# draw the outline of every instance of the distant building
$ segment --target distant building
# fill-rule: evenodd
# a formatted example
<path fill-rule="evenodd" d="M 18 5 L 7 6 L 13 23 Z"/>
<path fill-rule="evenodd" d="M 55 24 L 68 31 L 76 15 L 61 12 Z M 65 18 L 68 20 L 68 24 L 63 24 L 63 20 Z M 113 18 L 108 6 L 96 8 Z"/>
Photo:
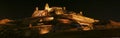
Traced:
<path fill-rule="evenodd" d="M 51 7 L 51 9 L 47 3 L 44 10 L 38 10 L 38 7 L 36 7 L 36 9 L 33 14 L 32 17 L 43 17 L 45 18 L 41 18 L 40 22 L 45 21 L 47 19 L 49 21 L 54 20 L 55 20 L 56 17 L 60 19 L 58 19 L 58 20 L 63 23 L 70 23 L 70 22 L 72 19 L 72 21 L 74 21 L 78 23 L 78 24 L 82 26 L 80 27 L 84 30 L 92 30 L 93 28 L 93 24 L 94 22 L 98 22 L 100 20 L 97 20 L 83 16 L 81 11 L 80 14 L 76 14 L 75 12 L 66 13 L 65 11 L 65 7 Z M 51 16 L 52 13 L 56 13 L 52 15 Z M 71 19 L 70 21 L 69 18 L 70 19 Z M 61 17 L 59 17 L 59 16 L 60 16 Z M 51 20 L 49 20 L 49 19 L 50 19 Z"/>

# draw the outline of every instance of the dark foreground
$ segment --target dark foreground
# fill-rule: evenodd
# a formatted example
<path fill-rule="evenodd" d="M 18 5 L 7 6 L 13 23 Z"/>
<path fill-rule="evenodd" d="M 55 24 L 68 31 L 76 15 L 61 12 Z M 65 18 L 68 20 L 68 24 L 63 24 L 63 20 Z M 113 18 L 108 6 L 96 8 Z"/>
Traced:
<path fill-rule="evenodd" d="M 109 30 L 92 30 L 92 31 L 72 31 L 72 32 L 56 32 L 56 33 L 54 32 L 54 33 L 49 33 L 45 35 L 40 35 L 38 33 L 36 30 L 22 30 L 22 31 L 12 31 L 10 30 L 10 32 L 3 32 L 1 31 L 1 33 L 0 33 L 0 38 L 98 38 L 99 37 L 99 38 L 120 38 L 120 29 L 109 29 Z M 26 33 L 28 33 L 26 34 Z M 28 34 L 28 35 L 27 35 Z"/>
<path fill-rule="evenodd" d="M 120 38 L 120 29 L 112 29 L 110 30 L 100 30 L 88 31 L 84 31 L 78 32 L 80 31 L 72 32 L 67 32 L 55 33 L 49 34 L 45 37 L 50 38 L 98 38 L 96 37 L 103 38 Z"/>

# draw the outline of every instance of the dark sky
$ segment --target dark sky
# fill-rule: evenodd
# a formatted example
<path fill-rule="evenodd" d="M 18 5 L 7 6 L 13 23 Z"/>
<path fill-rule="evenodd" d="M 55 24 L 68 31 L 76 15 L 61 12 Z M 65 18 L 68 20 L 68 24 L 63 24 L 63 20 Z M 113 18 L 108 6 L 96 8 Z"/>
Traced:
<path fill-rule="evenodd" d="M 21 18 L 30 17 L 31 16 L 33 12 L 35 7 L 37 6 L 41 9 L 43 9 L 45 4 L 46 3 L 47 3 L 51 6 L 60 6 L 64 7 L 64 6 L 68 9 L 66 10 L 71 10 L 77 12 L 81 11 L 80 10 L 84 12 L 83 14 L 88 17 L 90 17 L 98 19 L 106 20 L 107 18 L 107 20 L 110 19 L 119 20 L 120 18 L 120 14 L 119 16 L 120 12 L 120 6 L 119 1 L 115 1 L 115 0 L 114 1 L 106 0 L 46 0 L 48 1 L 44 0 L 1 0 L 0 3 L 0 17 L 8 17 L 17 18 Z"/>

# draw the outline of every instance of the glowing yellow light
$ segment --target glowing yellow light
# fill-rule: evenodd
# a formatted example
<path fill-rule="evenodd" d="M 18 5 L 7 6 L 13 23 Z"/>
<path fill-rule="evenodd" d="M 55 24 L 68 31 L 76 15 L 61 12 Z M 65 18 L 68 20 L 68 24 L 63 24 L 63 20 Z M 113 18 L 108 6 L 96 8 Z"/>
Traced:
<path fill-rule="evenodd" d="M 59 19 L 60 22 L 65 23 L 70 23 L 70 20 L 66 19 Z"/>
<path fill-rule="evenodd" d="M 50 21 L 54 19 L 54 17 L 47 17 L 43 20 L 48 21 Z"/>
<path fill-rule="evenodd" d="M 48 33 L 51 29 L 51 26 L 53 25 L 42 25 L 40 28 L 40 32 L 38 33 L 43 34 L 44 34 Z"/>
<path fill-rule="evenodd" d="M 49 12 L 53 9 L 51 8 L 49 8 L 48 2 L 47 4 L 46 2 L 45 9 L 46 10 Z"/>
<path fill-rule="evenodd" d="M 12 21 L 13 20 L 6 19 L 2 19 L 1 21 L 0 19 L 0 24 L 5 24 Z"/>

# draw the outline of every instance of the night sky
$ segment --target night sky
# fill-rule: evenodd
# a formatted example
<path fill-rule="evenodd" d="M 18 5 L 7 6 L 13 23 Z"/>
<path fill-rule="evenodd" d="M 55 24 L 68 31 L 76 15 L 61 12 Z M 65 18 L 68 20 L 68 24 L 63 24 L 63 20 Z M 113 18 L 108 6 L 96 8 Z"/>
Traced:
<path fill-rule="evenodd" d="M 48 0 L 50 1 L 46 0 L 48 1 L 44 0 L 1 0 L 0 3 L 0 17 L 2 18 L 3 17 L 18 18 L 22 18 L 31 17 L 32 14 L 36 6 L 40 7 L 38 8 L 40 9 L 44 9 L 45 2 L 46 3 L 48 3 L 50 7 L 51 6 L 59 6 L 64 7 L 65 6 L 67 10 L 74 11 L 76 12 L 83 11 L 83 13 L 85 16 L 97 19 L 103 20 L 107 20 L 111 19 L 115 20 L 120 21 L 119 18 L 120 20 L 120 14 L 119 16 L 120 12 L 120 6 L 119 1 L 115 1 L 115 0 L 112 1 L 108 0 L 110 1 L 106 0 Z"/>

